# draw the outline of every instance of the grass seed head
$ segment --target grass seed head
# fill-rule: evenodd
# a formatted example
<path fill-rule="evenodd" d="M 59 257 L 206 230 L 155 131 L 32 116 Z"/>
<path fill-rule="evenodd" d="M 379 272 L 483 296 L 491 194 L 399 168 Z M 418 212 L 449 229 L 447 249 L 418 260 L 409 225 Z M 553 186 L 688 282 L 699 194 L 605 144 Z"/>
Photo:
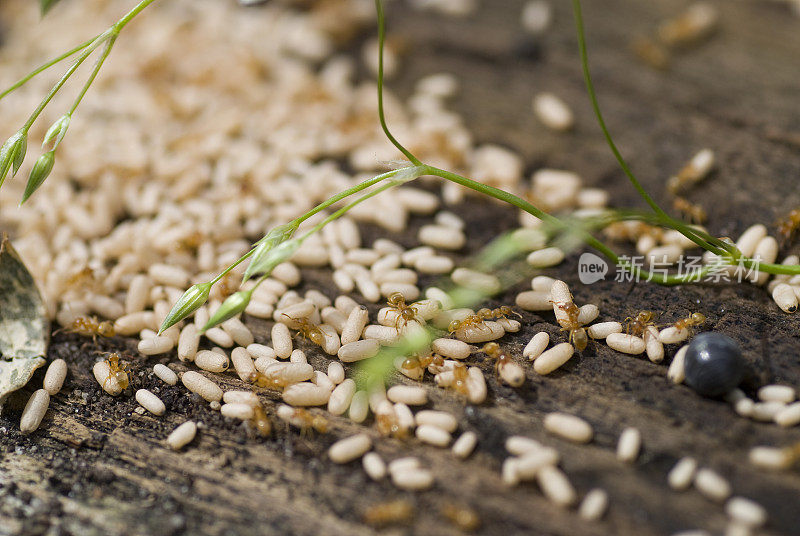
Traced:
<path fill-rule="evenodd" d="M 65 114 L 52 124 L 46 133 L 42 145 L 43 147 L 55 139 L 51 151 L 55 151 L 58 146 L 66 135 L 72 117 L 68 114 Z"/>
<path fill-rule="evenodd" d="M 256 247 L 253 257 L 243 276 L 243 281 L 247 281 L 253 275 L 257 273 L 269 273 L 279 264 L 290 257 L 301 244 L 297 241 L 292 241 L 282 248 L 278 247 L 285 244 L 292 237 L 298 226 L 296 223 L 291 222 L 283 225 L 278 226 L 269 231 Z"/>
<path fill-rule="evenodd" d="M 52 170 L 55 160 L 55 155 L 53 150 L 43 154 L 38 158 L 31 171 L 20 204 L 23 204 L 43 183 L 47 178 Z"/>
<path fill-rule="evenodd" d="M 24 159 L 27 148 L 27 131 L 21 129 L 7 140 L 0 149 L 0 187 L 9 171 L 13 166 L 13 171 L 12 176 L 16 174 Z"/>
<path fill-rule="evenodd" d="M 250 301 L 252 290 L 247 291 L 239 291 L 229 296 L 220 306 L 211 317 L 201 330 L 202 333 L 232 318 L 245 310 Z"/>
<path fill-rule="evenodd" d="M 193 284 L 181 297 L 175 304 L 164 320 L 159 330 L 159 334 L 189 316 L 205 303 L 208 299 L 212 284 L 211 282 Z"/>

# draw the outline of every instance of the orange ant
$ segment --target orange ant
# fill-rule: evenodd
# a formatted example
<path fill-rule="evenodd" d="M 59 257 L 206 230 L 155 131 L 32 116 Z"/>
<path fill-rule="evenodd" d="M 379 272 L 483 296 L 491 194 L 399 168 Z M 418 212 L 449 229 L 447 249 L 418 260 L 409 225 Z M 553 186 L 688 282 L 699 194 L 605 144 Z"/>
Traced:
<path fill-rule="evenodd" d="M 237 277 L 233 274 L 228 274 L 223 277 L 215 288 L 215 292 L 218 298 L 225 299 L 236 291 L 239 287 L 239 282 L 237 282 Z"/>
<path fill-rule="evenodd" d="M 782 246 L 789 245 L 799 227 L 800 229 L 800 209 L 794 209 L 788 213 L 785 217 L 780 220 L 777 224 L 778 231 Z"/>
<path fill-rule="evenodd" d="M 652 311 L 640 311 L 635 318 L 627 317 L 624 321 L 627 334 L 643 338 L 646 342 L 652 334 L 651 327 L 657 327 L 654 321 L 658 315 Z"/>
<path fill-rule="evenodd" d="M 678 212 L 679 212 L 684 216 L 692 223 L 699 224 L 704 223 L 707 219 L 707 214 L 701 205 L 692 203 L 683 197 L 676 197 L 673 202 L 673 209 Z"/>
<path fill-rule="evenodd" d="M 482 320 L 499 319 L 506 319 L 510 315 L 515 315 L 521 318 L 520 314 L 514 311 L 508 306 L 501 306 L 492 310 L 488 308 L 482 308 L 477 311 L 476 316 L 480 317 Z"/>
<path fill-rule="evenodd" d="M 365 512 L 363 518 L 366 524 L 379 527 L 392 524 L 407 523 L 414 517 L 414 508 L 408 500 L 401 499 L 397 500 L 376 504 L 368 508 Z"/>
<path fill-rule="evenodd" d="M 451 387 L 455 391 L 460 394 L 467 396 L 469 393 L 469 389 L 467 383 L 469 373 L 466 365 L 459 362 L 454 365 L 453 369 L 454 377 L 454 381 Z"/>
<path fill-rule="evenodd" d="M 325 345 L 325 333 L 318 327 L 305 318 L 294 318 L 289 316 L 284 313 L 283 315 L 295 322 L 297 327 L 295 328 L 303 337 L 320 346 Z"/>
<path fill-rule="evenodd" d="M 572 302 L 565 302 L 556 306 L 567 314 L 567 325 L 561 328 L 561 331 L 569 331 L 568 342 L 574 345 L 579 351 L 583 351 L 587 347 L 588 341 L 588 337 L 585 329 L 578 319 L 580 312 L 580 308 Z"/>
<path fill-rule="evenodd" d="M 97 285 L 95 270 L 88 266 L 85 267 L 71 275 L 66 281 L 66 285 L 69 287 L 77 287 L 82 286 L 91 290 L 96 289 Z"/>
<path fill-rule="evenodd" d="M 265 410 L 262 404 L 260 403 L 253 408 L 254 412 L 251 423 L 259 435 L 263 437 L 268 437 L 271 433 L 271 424 L 268 418 Z"/>
<path fill-rule="evenodd" d="M 489 342 L 484 345 L 482 350 L 491 359 L 495 360 L 494 370 L 498 376 L 504 368 L 515 364 L 511 357 L 501 350 L 500 346 L 494 342 Z M 517 365 L 517 370 L 511 369 L 507 371 L 511 373 L 502 376 L 503 380 L 513 387 L 520 387 L 524 381 L 524 373 L 517 375 L 517 371 L 521 371 Z"/>
<path fill-rule="evenodd" d="M 477 314 L 471 314 L 460 320 L 455 320 L 451 321 L 448 327 L 449 334 L 452 334 L 461 329 L 473 328 L 478 329 L 485 329 L 484 320 L 482 317 Z"/>
<path fill-rule="evenodd" d="M 120 363 L 120 355 L 116 352 L 105 353 L 97 352 L 101 355 L 107 355 L 106 361 L 109 367 L 109 374 L 104 381 L 102 386 L 105 391 L 107 382 L 113 378 L 123 391 L 129 384 L 128 372 L 130 371 L 128 365 Z"/>
<path fill-rule="evenodd" d="M 380 413 L 376 415 L 375 420 L 378 431 L 385 436 L 391 436 L 401 440 L 407 439 L 408 435 L 408 431 L 406 427 L 401 426 L 399 420 L 393 411 L 390 413 Z"/>
<path fill-rule="evenodd" d="M 686 318 L 680 319 L 673 324 L 674 327 L 679 330 L 685 330 L 683 329 L 691 330 L 696 327 L 700 326 L 706 322 L 706 316 L 701 313 L 693 313 Z"/>
<path fill-rule="evenodd" d="M 204 234 L 199 231 L 194 231 L 178 241 L 177 249 L 192 251 L 196 250 L 204 240 Z"/>
<path fill-rule="evenodd" d="M 418 313 L 415 307 L 407 305 L 403 294 L 399 292 L 394 292 L 387 298 L 387 305 L 397 312 L 395 328 L 399 330 L 401 320 L 403 327 L 407 326 L 409 322 L 419 322 Z"/>
<path fill-rule="evenodd" d="M 309 433 L 312 429 L 322 435 L 328 431 L 328 422 L 322 415 L 312 415 L 309 411 L 302 408 L 296 408 L 294 411 L 294 418 L 302 422 L 301 431 L 301 436 Z"/>
<path fill-rule="evenodd" d="M 115 334 L 115 329 L 112 321 L 98 321 L 96 317 L 92 316 L 79 316 L 72 321 L 69 327 L 61 329 L 69 333 L 75 333 L 79 335 L 89 337 L 90 335 L 95 343 L 97 336 L 106 337 L 113 337 Z"/>
<path fill-rule="evenodd" d="M 426 355 L 415 354 L 405 359 L 400 367 L 406 370 L 413 370 L 419 368 L 425 369 L 431 365 L 440 367 L 444 365 L 444 360 L 440 355 L 430 353 Z"/>
<path fill-rule="evenodd" d="M 643 336 L 647 330 L 649 326 L 653 326 L 655 325 L 654 321 L 657 315 L 654 311 L 642 311 L 637 314 L 635 318 L 627 317 L 624 321 L 626 328 L 626 333 L 632 335 L 639 337 Z"/>
<path fill-rule="evenodd" d="M 328 421 L 323 417 L 319 415 L 315 415 L 303 408 L 296 408 L 284 405 L 278 408 L 278 416 L 288 424 L 300 428 L 301 436 L 304 436 L 312 430 L 322 434 L 328 432 Z"/>
<path fill-rule="evenodd" d="M 271 389 L 279 391 L 282 391 L 289 383 L 282 379 L 278 378 L 271 378 L 267 376 L 259 371 L 256 371 L 252 376 L 252 380 L 258 387 Z"/>
<path fill-rule="evenodd" d="M 668 70 L 670 62 L 670 54 L 668 50 L 649 37 L 639 36 L 632 42 L 631 47 L 636 56 L 649 66 L 659 70 Z"/>
<path fill-rule="evenodd" d="M 452 523 L 456 527 L 465 532 L 472 532 L 478 529 L 481 525 L 481 521 L 476 511 L 471 508 L 451 503 L 446 503 L 441 510 L 442 515 Z"/>
<path fill-rule="evenodd" d="M 487 354 L 487 356 L 495 361 L 494 368 L 496 373 L 506 364 L 513 362 L 510 356 L 503 352 L 498 344 L 494 342 L 490 342 L 483 345 L 482 351 Z"/>
<path fill-rule="evenodd" d="M 661 229 L 643 222 L 635 221 L 618 221 L 606 226 L 603 232 L 610 240 L 636 242 L 642 235 L 651 235 L 655 238 L 659 238 L 662 233 Z"/>

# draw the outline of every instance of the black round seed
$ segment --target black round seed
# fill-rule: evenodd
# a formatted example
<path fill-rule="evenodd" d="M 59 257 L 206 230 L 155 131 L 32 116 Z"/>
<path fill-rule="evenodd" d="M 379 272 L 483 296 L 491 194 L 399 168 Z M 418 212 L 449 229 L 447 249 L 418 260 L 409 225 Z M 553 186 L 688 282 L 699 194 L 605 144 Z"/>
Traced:
<path fill-rule="evenodd" d="M 686 383 L 701 395 L 713 397 L 724 395 L 737 387 L 743 378 L 745 365 L 738 344 L 729 337 L 719 333 L 709 332 L 697 335 L 690 344 L 685 356 L 685 371 Z"/>

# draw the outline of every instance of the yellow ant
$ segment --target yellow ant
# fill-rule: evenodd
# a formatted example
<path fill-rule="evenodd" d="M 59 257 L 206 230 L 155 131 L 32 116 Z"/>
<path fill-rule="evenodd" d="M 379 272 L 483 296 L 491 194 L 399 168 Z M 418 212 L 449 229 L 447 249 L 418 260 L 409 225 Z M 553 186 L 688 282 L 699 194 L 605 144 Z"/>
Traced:
<path fill-rule="evenodd" d="M 400 425 L 399 421 L 396 415 L 393 412 L 390 414 L 383 413 L 376 415 L 375 421 L 379 432 L 385 436 L 391 436 L 401 440 L 407 439 L 408 435 L 408 430 Z"/>
<path fill-rule="evenodd" d="M 777 227 L 780 240 L 782 246 L 789 245 L 797 230 L 800 226 L 800 209 L 795 209 L 791 211 L 777 223 Z"/>
<path fill-rule="evenodd" d="M 467 532 L 472 532 L 478 529 L 481 525 L 481 521 L 476 511 L 469 507 L 450 503 L 446 503 L 441 510 L 442 515 L 455 526 L 462 531 Z"/>
<path fill-rule="evenodd" d="M 399 332 L 401 320 L 403 327 L 407 326 L 409 322 L 415 321 L 419 322 L 417 309 L 412 305 L 410 306 L 406 304 L 405 298 L 401 292 L 394 292 L 387 298 L 387 305 L 397 312 L 395 327 Z"/>
<path fill-rule="evenodd" d="M 483 308 L 478 310 L 476 314 L 478 316 L 483 320 L 500 319 L 507 319 L 509 315 L 514 315 L 520 318 L 523 316 L 514 311 L 508 306 L 501 306 L 495 309 Z"/>
<path fill-rule="evenodd" d="M 469 395 L 469 389 L 467 383 L 469 375 L 467 366 L 464 364 L 459 362 L 454 364 L 453 370 L 454 378 L 453 384 L 450 386 L 454 391 L 462 395 L 467 396 Z"/>
<path fill-rule="evenodd" d="M 402 364 L 401 367 L 406 370 L 413 370 L 417 368 L 421 368 L 424 369 L 431 365 L 440 366 L 444 366 L 444 360 L 440 355 L 430 353 L 426 355 L 415 354 L 405 359 Z"/>
<path fill-rule="evenodd" d="M 268 418 L 265 410 L 262 404 L 259 401 L 258 405 L 254 406 L 254 412 L 251 423 L 259 435 L 263 437 L 268 437 L 271 433 L 271 424 Z"/>
<path fill-rule="evenodd" d="M 414 508 L 408 500 L 404 499 L 392 501 L 376 504 L 368 508 L 364 514 L 363 519 L 366 524 L 378 527 L 394 524 L 405 523 L 409 522 L 414 516 Z"/>
<path fill-rule="evenodd" d="M 283 315 L 295 322 L 297 326 L 296 329 L 301 336 L 322 347 L 325 343 L 325 333 L 318 327 L 305 318 L 294 318 L 289 316 L 284 313 Z"/>
<path fill-rule="evenodd" d="M 79 316 L 73 320 L 69 326 L 56 331 L 56 333 L 62 331 L 88 337 L 91 336 L 95 343 L 97 336 L 106 337 L 112 337 L 116 334 L 114 326 L 111 321 L 98 321 L 97 317 L 89 316 Z"/>
<path fill-rule="evenodd" d="M 255 373 L 251 375 L 253 383 L 257 386 L 263 388 L 268 388 L 274 390 L 281 391 L 291 383 L 279 378 L 270 378 L 259 371 L 255 371 Z"/>
<path fill-rule="evenodd" d="M 96 290 L 98 286 L 95 270 L 88 266 L 85 267 L 71 275 L 66 281 L 66 286 L 70 288 L 78 288 L 82 287 L 91 290 Z"/>
<path fill-rule="evenodd" d="M 653 326 L 655 325 L 654 321 L 657 315 L 654 311 L 642 311 L 637 314 L 635 318 L 627 317 L 624 321 L 627 334 L 642 337 L 646 332 L 649 326 Z"/>
<path fill-rule="evenodd" d="M 109 367 L 109 374 L 104 381 L 102 386 L 105 391 L 107 382 L 113 378 L 123 391 L 125 389 L 129 386 L 129 380 L 128 373 L 130 370 L 127 364 L 120 364 L 120 355 L 116 352 L 97 352 L 101 355 L 107 355 L 106 361 Z"/>
<path fill-rule="evenodd" d="M 691 223 L 700 224 L 704 223 L 707 219 L 707 214 L 701 205 L 692 203 L 683 197 L 677 197 L 673 202 L 673 208 L 687 218 Z"/>
<path fill-rule="evenodd" d="M 494 342 L 489 342 L 484 345 L 482 349 L 484 353 L 486 353 L 489 358 L 495 360 L 494 368 L 496 374 L 503 365 L 513 362 L 513 360 L 504 352 L 503 352 L 498 344 Z"/>
<path fill-rule="evenodd" d="M 448 327 L 449 334 L 452 334 L 460 329 L 474 328 L 479 329 L 488 329 L 484 323 L 484 319 L 477 314 L 471 314 L 461 320 L 455 320 L 451 321 Z"/>
<path fill-rule="evenodd" d="M 700 326 L 706 322 L 706 316 L 701 313 L 693 313 L 686 318 L 680 319 L 673 324 L 674 327 L 679 330 L 687 329 L 691 331 L 694 328 Z"/>
<path fill-rule="evenodd" d="M 567 303 L 559 304 L 556 306 L 567 314 L 567 325 L 562 327 L 560 331 L 569 331 L 568 342 L 574 345 L 578 351 L 582 351 L 588 346 L 588 337 L 585 329 L 582 324 L 577 320 L 580 313 L 580 308 L 572 302 Z"/>

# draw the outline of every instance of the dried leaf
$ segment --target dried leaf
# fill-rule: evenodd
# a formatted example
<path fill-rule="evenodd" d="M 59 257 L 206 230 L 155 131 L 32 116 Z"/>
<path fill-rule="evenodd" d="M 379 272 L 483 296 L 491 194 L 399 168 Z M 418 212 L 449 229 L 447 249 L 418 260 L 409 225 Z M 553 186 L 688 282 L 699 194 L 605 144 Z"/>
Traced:
<path fill-rule="evenodd" d="M 0 407 L 9 393 L 22 387 L 27 383 L 35 370 L 44 365 L 49 333 L 49 323 L 41 296 L 31 275 L 5 235 L 0 244 L 0 358 Z"/>

